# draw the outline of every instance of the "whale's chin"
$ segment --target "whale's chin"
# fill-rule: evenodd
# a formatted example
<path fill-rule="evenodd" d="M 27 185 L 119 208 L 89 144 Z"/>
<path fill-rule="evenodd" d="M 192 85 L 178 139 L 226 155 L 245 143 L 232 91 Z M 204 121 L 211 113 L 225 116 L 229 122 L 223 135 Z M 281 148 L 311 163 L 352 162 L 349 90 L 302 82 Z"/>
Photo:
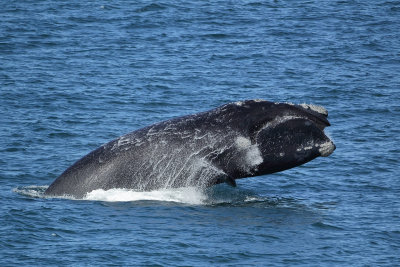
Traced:
<path fill-rule="evenodd" d="M 324 143 L 319 146 L 319 150 L 320 156 L 324 157 L 328 157 L 329 156 L 333 153 L 336 148 L 335 144 L 331 141 L 330 140 Z"/>

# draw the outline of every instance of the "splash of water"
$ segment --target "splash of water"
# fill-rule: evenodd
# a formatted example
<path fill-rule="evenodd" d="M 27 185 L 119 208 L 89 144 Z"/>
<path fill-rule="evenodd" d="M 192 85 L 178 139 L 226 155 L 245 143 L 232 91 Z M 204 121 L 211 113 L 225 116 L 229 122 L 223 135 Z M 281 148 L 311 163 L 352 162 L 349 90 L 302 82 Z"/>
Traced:
<path fill-rule="evenodd" d="M 57 198 L 73 200 L 101 201 L 108 202 L 125 202 L 148 201 L 172 202 L 193 205 L 244 205 L 258 203 L 264 203 L 268 205 L 276 205 L 278 199 L 259 195 L 252 191 L 234 188 L 224 185 L 219 185 L 209 188 L 203 189 L 195 187 L 186 187 L 146 191 L 136 191 L 129 189 L 112 189 L 108 190 L 98 189 L 87 193 L 85 197 L 78 199 L 71 196 L 46 196 L 44 193 L 48 186 L 39 186 L 34 185 L 30 186 L 18 187 L 12 190 L 23 196 L 33 198 L 39 198 L 52 199 Z"/>
<path fill-rule="evenodd" d="M 13 189 L 13 192 L 17 193 L 24 196 L 34 198 L 42 198 L 44 197 L 44 193 L 48 186 L 40 186 L 33 185 L 29 186 L 19 187 Z"/>
<path fill-rule="evenodd" d="M 182 203 L 196 205 L 201 205 L 205 203 L 207 196 L 204 192 L 194 187 L 183 187 L 185 188 L 165 189 L 157 190 L 145 192 L 140 192 L 132 190 L 126 189 L 114 189 L 106 190 L 100 189 L 94 190 L 88 193 L 83 199 L 87 200 L 103 201 L 112 202 L 143 201 L 143 200 L 162 201 Z"/>

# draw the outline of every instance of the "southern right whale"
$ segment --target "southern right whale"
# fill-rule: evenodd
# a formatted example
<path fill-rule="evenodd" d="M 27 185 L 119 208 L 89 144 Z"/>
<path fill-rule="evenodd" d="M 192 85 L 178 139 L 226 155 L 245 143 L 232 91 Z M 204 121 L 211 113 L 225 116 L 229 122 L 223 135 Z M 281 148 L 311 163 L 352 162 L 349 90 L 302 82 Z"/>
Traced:
<path fill-rule="evenodd" d="M 328 113 L 323 107 L 314 105 L 283 103 L 277 103 L 261 100 L 247 100 L 227 104 L 208 111 L 163 121 L 129 133 L 99 147 L 82 158 L 62 173 L 46 190 L 44 194 L 53 196 L 68 195 L 80 198 L 92 190 L 101 189 L 124 188 L 145 191 L 158 189 L 191 186 L 203 187 L 225 182 L 233 186 L 237 185 L 235 179 L 257 176 L 281 171 L 303 164 L 320 156 L 329 156 L 334 150 L 336 145 L 324 134 L 324 128 L 330 125 L 327 119 Z"/>

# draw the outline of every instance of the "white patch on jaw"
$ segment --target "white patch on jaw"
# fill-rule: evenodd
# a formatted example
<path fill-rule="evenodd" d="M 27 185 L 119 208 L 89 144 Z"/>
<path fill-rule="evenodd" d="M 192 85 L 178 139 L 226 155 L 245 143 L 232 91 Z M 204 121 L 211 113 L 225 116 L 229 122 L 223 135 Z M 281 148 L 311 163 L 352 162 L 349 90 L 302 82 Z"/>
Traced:
<path fill-rule="evenodd" d="M 326 157 L 333 153 L 333 152 L 335 149 L 335 147 L 332 141 L 329 141 L 324 143 L 319 146 L 319 153 L 320 153 L 322 157 Z"/>
<path fill-rule="evenodd" d="M 245 166 L 242 167 L 247 171 L 250 171 L 250 169 L 255 167 L 262 163 L 263 159 L 261 155 L 261 152 L 256 144 L 251 144 L 250 140 L 242 136 L 238 136 L 235 141 L 235 144 L 238 149 L 239 150 L 244 152 L 244 160 Z"/>
<path fill-rule="evenodd" d="M 320 114 L 322 114 L 326 116 L 328 115 L 328 112 L 324 107 L 316 105 L 311 104 L 307 104 L 303 103 L 305 104 L 300 104 L 300 106 L 306 109 L 310 109 Z"/>
<path fill-rule="evenodd" d="M 305 147 L 297 148 L 296 150 L 297 152 L 310 150 L 313 149 L 313 146 L 307 146 Z"/>

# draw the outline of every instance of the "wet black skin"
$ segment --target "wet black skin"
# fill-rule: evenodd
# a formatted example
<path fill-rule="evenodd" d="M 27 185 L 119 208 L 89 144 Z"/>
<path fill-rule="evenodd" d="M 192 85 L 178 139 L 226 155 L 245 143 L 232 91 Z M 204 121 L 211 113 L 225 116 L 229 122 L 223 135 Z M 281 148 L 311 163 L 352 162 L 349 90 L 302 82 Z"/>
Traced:
<path fill-rule="evenodd" d="M 257 137 L 257 140 L 267 140 L 269 141 L 260 142 L 261 146 L 261 152 L 264 158 L 268 159 L 259 166 L 259 172 L 263 174 L 267 174 L 281 171 L 301 165 L 320 156 L 319 148 L 311 145 L 312 144 L 322 144 L 328 141 L 328 139 L 324 133 L 314 124 L 304 119 L 295 119 L 280 124 L 274 128 L 261 131 Z M 299 148 L 303 148 L 305 147 L 311 147 L 310 149 L 297 151 Z"/>
<path fill-rule="evenodd" d="M 330 141 L 323 131 L 325 127 L 330 126 L 327 116 L 298 105 L 283 103 L 276 103 L 264 101 L 246 101 L 242 106 L 229 106 L 230 114 L 225 116 L 233 125 L 245 125 L 244 129 L 247 129 L 247 134 L 254 143 L 258 144 L 262 154 L 263 162 L 258 168 L 251 173 L 247 173 L 237 167 L 239 164 L 231 158 L 241 158 L 235 151 L 227 151 L 220 156 L 222 163 L 217 163 L 229 176 L 235 179 L 257 176 L 274 173 L 295 167 L 308 162 L 320 156 L 319 148 L 314 145 L 311 149 L 298 151 L 299 148 L 309 147 L 313 144 L 322 144 Z M 294 118 L 277 124 L 271 123 L 279 117 L 292 117 Z M 226 159 L 230 159 L 228 164 Z M 264 127 L 269 124 L 270 126 Z"/>
<path fill-rule="evenodd" d="M 236 179 L 267 174 L 288 169 L 305 163 L 321 155 L 318 145 L 331 141 L 322 130 L 330 125 L 325 114 L 297 105 L 255 100 L 248 100 L 241 102 L 231 103 L 208 111 L 164 121 L 132 132 L 102 146 L 80 159 L 63 173 L 50 185 L 45 194 L 54 196 L 67 195 L 82 197 L 87 193 L 96 189 L 126 188 L 141 191 L 146 191 L 165 188 L 188 186 L 208 186 L 224 182 L 234 186 Z M 262 162 L 254 166 L 244 168 L 246 162 L 244 161 L 246 150 L 241 150 L 234 144 L 238 137 L 244 138 L 259 150 Z"/>

